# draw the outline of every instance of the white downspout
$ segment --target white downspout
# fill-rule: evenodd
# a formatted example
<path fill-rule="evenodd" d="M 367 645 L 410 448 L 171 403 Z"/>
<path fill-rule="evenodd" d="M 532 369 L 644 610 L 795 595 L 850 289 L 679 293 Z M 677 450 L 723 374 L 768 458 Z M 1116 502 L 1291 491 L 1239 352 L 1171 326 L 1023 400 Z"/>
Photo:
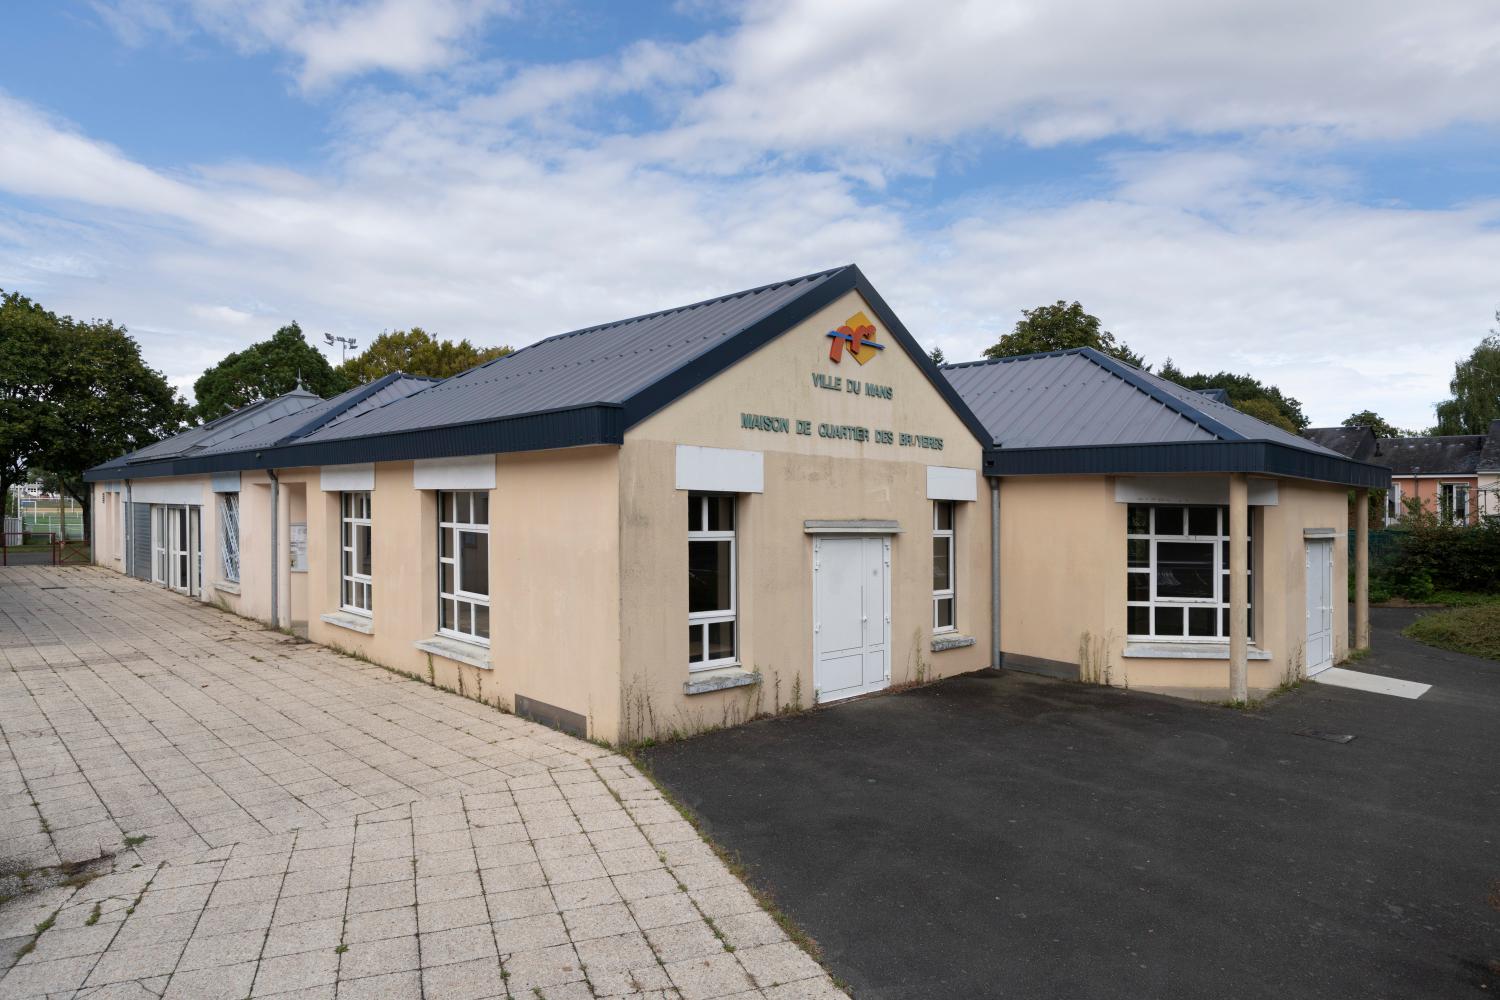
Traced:
<path fill-rule="evenodd" d="M 280 627 L 278 602 L 279 594 L 279 558 L 278 535 L 279 509 L 279 481 L 275 469 L 266 469 L 271 482 L 271 564 L 270 571 L 271 593 L 271 623 L 274 629 Z"/>
<path fill-rule="evenodd" d="M 992 540 L 991 563 L 991 624 L 992 668 L 1000 669 L 1003 661 L 1001 650 L 1001 581 L 1000 482 L 998 477 L 990 479 L 991 497 L 991 530 Z"/>

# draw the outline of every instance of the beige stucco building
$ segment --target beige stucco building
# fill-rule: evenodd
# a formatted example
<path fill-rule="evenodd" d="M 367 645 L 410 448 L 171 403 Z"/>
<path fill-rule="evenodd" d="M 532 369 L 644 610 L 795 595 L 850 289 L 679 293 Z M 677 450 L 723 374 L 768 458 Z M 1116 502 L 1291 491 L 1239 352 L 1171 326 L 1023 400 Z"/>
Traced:
<path fill-rule="evenodd" d="M 613 741 L 688 732 L 996 665 L 1213 698 L 1231 693 L 1231 664 L 1246 663 L 1251 693 L 1308 670 L 1305 609 L 1315 600 L 1331 620 L 1312 640 L 1319 663 L 1347 650 L 1344 548 L 1345 492 L 1358 465 L 1329 453 L 1280 475 L 1195 467 L 1176 473 L 998 467 L 1036 449 L 1005 444 L 1016 412 L 993 405 L 995 365 L 936 367 L 853 266 L 560 336 L 441 382 L 394 375 L 326 402 L 300 392 L 256 405 L 95 469 L 95 561 L 581 735 Z M 1246 599 L 1233 601 L 1228 553 L 1234 509 L 1247 512 Z M 1326 550 L 1326 588 L 1308 598 L 1308 552 Z M 1235 659 L 1234 608 L 1244 607 L 1249 637 Z M 1042 406 L 1060 390 L 1032 385 L 1032 402 Z M 1173 573 L 1187 581 L 1141 597 Z M 1200 634 L 1212 603 L 1213 636 Z"/>

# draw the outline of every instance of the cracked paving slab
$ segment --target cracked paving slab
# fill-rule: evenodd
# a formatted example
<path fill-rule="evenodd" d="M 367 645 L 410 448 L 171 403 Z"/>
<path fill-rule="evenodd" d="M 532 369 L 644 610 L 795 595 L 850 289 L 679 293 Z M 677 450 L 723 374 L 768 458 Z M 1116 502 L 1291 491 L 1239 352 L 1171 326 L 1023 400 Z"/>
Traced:
<path fill-rule="evenodd" d="M 0 803 L 10 864 L 37 867 L 106 856 L 109 873 L 78 886 L 58 885 L 0 907 L 0 939 L 34 941 L 0 981 L 4 997 L 542 997 L 766 998 L 817 1000 L 845 995 L 783 931 L 650 782 L 618 754 L 94 567 L 0 569 Z"/>

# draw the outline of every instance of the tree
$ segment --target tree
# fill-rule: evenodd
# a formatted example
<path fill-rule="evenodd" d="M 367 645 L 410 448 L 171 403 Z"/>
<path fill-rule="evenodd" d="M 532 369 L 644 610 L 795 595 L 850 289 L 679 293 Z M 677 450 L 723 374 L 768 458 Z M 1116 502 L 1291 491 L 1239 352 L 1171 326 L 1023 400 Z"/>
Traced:
<path fill-rule="evenodd" d="M 56 316 L 25 296 L 0 290 L 0 506 L 8 509 L 11 486 L 21 481 L 28 466 L 33 462 L 44 441 L 61 433 L 62 427 L 49 397 L 51 374 L 57 360 L 58 344 L 56 333 L 59 321 Z"/>
<path fill-rule="evenodd" d="M 933 363 L 940 366 L 945 363 L 945 356 L 940 346 L 935 346 L 929 353 L 930 358 Z"/>
<path fill-rule="evenodd" d="M 270 338 L 228 355 L 221 362 L 205 371 L 193 385 L 197 402 L 192 414 L 202 421 L 209 421 L 252 403 L 288 393 L 300 385 L 318 395 L 329 398 L 351 387 L 344 376 L 331 367 L 322 353 L 307 343 L 298 324 L 294 322 L 281 328 Z"/>
<path fill-rule="evenodd" d="M 50 437 L 39 450 L 35 462 L 82 507 L 87 533 L 92 492 L 82 477 L 87 469 L 180 431 L 190 411 L 162 373 L 145 365 L 138 344 L 124 328 L 104 319 L 80 323 L 64 317 L 57 329 L 59 347 L 50 396 L 63 432 Z"/>
<path fill-rule="evenodd" d="M 1145 368 L 1144 359 L 1115 338 L 1113 334 L 1103 329 L 1098 318 L 1085 312 L 1079 302 L 1068 303 L 1059 299 L 1055 304 L 1024 310 L 1011 333 L 1003 335 L 998 342 L 985 351 L 986 358 L 997 358 L 1089 347 L 1136 367 Z"/>
<path fill-rule="evenodd" d="M 83 481 L 84 470 L 125 452 L 138 449 L 180 429 L 188 410 L 162 374 L 144 365 L 138 346 L 125 329 L 107 321 L 78 322 L 52 313 L 19 294 L 0 295 L 0 488 L 6 496 L 21 474 L 45 476 L 83 506 L 87 531 L 91 492 Z"/>
<path fill-rule="evenodd" d="M 1492 330 L 1466 359 L 1456 363 L 1454 374 L 1449 386 L 1452 397 L 1436 406 L 1437 426 L 1434 433 L 1445 435 L 1486 433 L 1492 420 L 1500 418 L 1500 330 Z M 1500 322 L 1500 310 L 1495 317 Z"/>
<path fill-rule="evenodd" d="M 1286 421 L 1268 421 L 1297 433 L 1306 428 L 1310 422 L 1303 412 L 1299 401 L 1282 393 L 1277 387 L 1266 385 L 1251 376 L 1222 372 L 1211 374 L 1198 373 L 1190 375 L 1177 368 L 1169 357 L 1158 373 L 1161 377 L 1195 391 L 1205 389 L 1224 389 L 1233 407 L 1262 419 L 1269 410 L 1257 406 L 1254 411 L 1246 408 L 1251 400 L 1264 400 L 1273 405 L 1278 415 Z"/>
<path fill-rule="evenodd" d="M 1406 432 L 1389 423 L 1373 411 L 1367 409 L 1350 415 L 1342 423 L 1342 427 L 1349 428 L 1369 427 L 1378 438 L 1392 438 L 1406 436 Z"/>
<path fill-rule="evenodd" d="M 364 384 L 396 371 L 438 378 L 446 378 L 485 362 L 512 353 L 512 348 L 508 346 L 485 348 L 474 347 L 466 338 L 457 342 L 438 339 L 419 327 L 413 327 L 408 331 L 388 331 L 378 335 L 364 352 L 344 362 L 336 371 L 351 385 Z"/>

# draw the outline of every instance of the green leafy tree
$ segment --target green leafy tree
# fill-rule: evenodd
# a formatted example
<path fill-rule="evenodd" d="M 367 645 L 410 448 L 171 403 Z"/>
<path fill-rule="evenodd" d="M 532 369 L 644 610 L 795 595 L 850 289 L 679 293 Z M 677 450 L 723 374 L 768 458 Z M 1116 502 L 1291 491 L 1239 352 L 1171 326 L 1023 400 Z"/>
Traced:
<path fill-rule="evenodd" d="M 1435 433 L 1445 435 L 1486 433 L 1492 420 L 1500 418 L 1500 330 L 1492 330 L 1467 358 L 1456 363 L 1454 374 L 1449 386 L 1452 397 L 1436 406 L 1437 422 Z M 1500 322 L 1500 311 L 1495 318 Z"/>
<path fill-rule="evenodd" d="M 1350 415 L 1342 423 L 1343 427 L 1349 428 L 1370 427 L 1377 438 L 1390 438 L 1408 436 L 1406 432 L 1385 420 L 1373 411 L 1366 409 Z"/>
<path fill-rule="evenodd" d="M 944 352 L 940 346 L 934 346 L 928 354 L 932 362 L 936 365 L 943 365 L 946 361 Z"/>
<path fill-rule="evenodd" d="M 227 356 L 216 365 L 206 370 L 194 384 L 196 403 L 192 414 L 201 421 L 209 421 L 252 403 L 291 392 L 299 383 L 308 390 L 323 397 L 335 395 L 351 387 L 346 378 L 332 367 L 321 352 L 307 343 L 299 325 L 294 322 L 281 328 L 270 338 Z"/>
<path fill-rule="evenodd" d="M 1263 414 L 1270 411 L 1258 405 L 1253 411 L 1246 406 L 1253 400 L 1268 401 L 1284 421 L 1268 421 L 1296 433 L 1306 428 L 1311 423 L 1303 412 L 1299 401 L 1282 393 L 1277 387 L 1266 385 L 1251 376 L 1222 372 L 1214 374 L 1188 374 L 1178 369 L 1169 358 L 1157 373 L 1163 378 L 1193 390 L 1212 389 L 1224 389 L 1233 407 L 1265 420 Z"/>
<path fill-rule="evenodd" d="M 50 394 L 64 433 L 50 437 L 37 452 L 36 461 L 64 491 L 82 506 L 86 531 L 93 492 L 82 478 L 85 470 L 119 455 L 140 448 L 180 431 L 188 415 L 188 407 L 161 373 L 145 364 L 138 344 L 123 327 L 102 319 L 79 323 L 65 318 L 57 328 L 59 347 Z"/>
<path fill-rule="evenodd" d="M 1257 397 L 1234 403 L 1235 408 L 1266 423 L 1276 426 L 1291 433 L 1297 433 L 1298 429 L 1276 404 L 1267 398 Z"/>
<path fill-rule="evenodd" d="M 396 371 L 438 378 L 446 378 L 488 361 L 512 353 L 512 348 L 508 346 L 485 348 L 476 347 L 466 339 L 455 342 L 434 337 L 418 326 L 406 331 L 388 331 L 377 336 L 365 351 L 341 364 L 336 371 L 351 385 L 364 384 Z"/>
<path fill-rule="evenodd" d="M 1060 300 L 1053 304 L 1025 310 L 1011 333 L 1003 335 L 998 342 L 984 352 L 990 359 L 1089 347 L 1136 367 L 1145 368 L 1144 359 L 1115 338 L 1111 332 L 1103 329 L 1098 318 L 1086 312 L 1077 301 L 1070 303 Z"/>
<path fill-rule="evenodd" d="M 0 291 L 0 505 L 9 511 L 11 486 L 22 481 L 45 441 L 62 433 L 63 427 L 49 397 L 52 373 L 57 361 L 59 345 L 57 335 L 58 317 L 23 295 Z"/>

